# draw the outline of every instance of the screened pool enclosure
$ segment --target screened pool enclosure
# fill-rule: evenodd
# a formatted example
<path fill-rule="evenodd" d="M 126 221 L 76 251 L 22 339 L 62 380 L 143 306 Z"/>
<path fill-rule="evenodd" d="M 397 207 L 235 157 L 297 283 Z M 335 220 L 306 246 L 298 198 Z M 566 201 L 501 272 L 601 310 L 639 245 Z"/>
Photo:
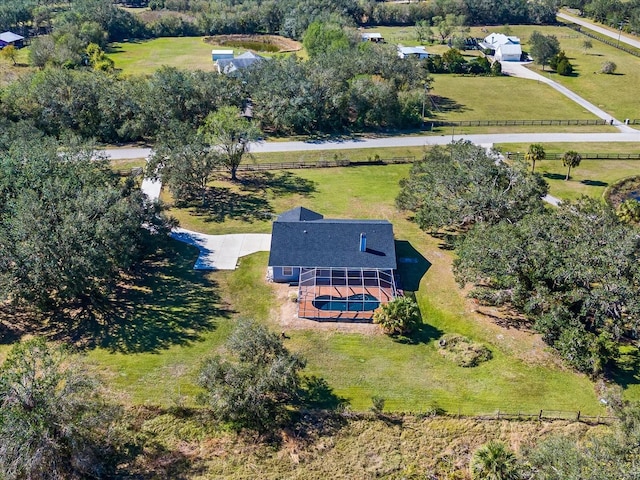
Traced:
<path fill-rule="evenodd" d="M 394 299 L 397 294 L 393 269 L 351 268 L 336 267 L 324 268 L 301 268 L 299 280 L 298 301 L 298 316 L 304 318 L 332 320 L 336 321 L 345 320 L 371 320 L 375 309 L 382 303 L 386 303 Z"/>

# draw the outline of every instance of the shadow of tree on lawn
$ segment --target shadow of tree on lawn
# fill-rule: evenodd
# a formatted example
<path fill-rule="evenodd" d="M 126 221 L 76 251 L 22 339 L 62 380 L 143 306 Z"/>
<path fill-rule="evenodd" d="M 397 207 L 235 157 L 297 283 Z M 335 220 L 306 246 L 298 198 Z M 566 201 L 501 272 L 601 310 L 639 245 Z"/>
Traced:
<path fill-rule="evenodd" d="M 309 197 L 316 189 L 315 182 L 305 179 L 287 171 L 274 173 L 266 171 L 267 172 L 244 172 L 239 180 L 240 192 L 234 190 L 232 186 L 209 187 L 205 195 L 204 205 L 199 201 L 194 201 L 186 205 L 191 208 L 192 215 L 201 216 L 207 222 L 223 223 L 227 220 L 238 220 L 246 222 L 262 221 L 273 217 L 274 210 L 269 200 L 273 197 L 296 194 Z"/>
<path fill-rule="evenodd" d="M 47 336 L 56 339 L 68 341 L 83 348 L 101 347 L 114 352 L 133 353 L 156 352 L 174 345 L 187 345 L 200 339 L 202 333 L 216 328 L 216 320 L 232 313 L 221 306 L 221 301 L 216 289 L 217 284 L 200 271 L 193 270 L 193 264 L 198 255 L 197 248 L 167 238 L 162 241 L 162 247 L 157 254 L 147 260 L 131 278 L 119 285 L 108 303 L 101 308 L 88 309 L 73 316 L 73 321 L 69 322 L 69 317 L 60 315 L 49 322 Z"/>
<path fill-rule="evenodd" d="M 316 191 L 316 187 L 315 182 L 298 176 L 289 171 L 273 172 L 265 171 L 263 172 L 255 172 L 240 179 L 242 186 L 242 190 L 254 192 L 258 191 L 277 195 L 300 194 L 300 195 L 307 196 Z"/>
<path fill-rule="evenodd" d="M 458 102 L 451 98 L 437 95 L 430 94 L 429 96 L 431 99 L 431 105 L 436 111 L 440 113 L 459 112 L 464 112 L 469 110 L 465 105 Z"/>
<path fill-rule="evenodd" d="M 221 223 L 230 219 L 251 222 L 271 217 L 273 209 L 269 202 L 264 195 L 250 194 L 243 194 L 235 192 L 227 187 L 213 187 L 207 189 L 205 200 L 205 206 L 199 205 L 194 207 L 192 213 L 199 216 L 203 216 L 206 222 L 210 222 Z"/>
<path fill-rule="evenodd" d="M 605 182 L 597 180 L 583 180 L 579 183 L 581 183 L 588 186 L 598 186 L 605 187 L 609 185 L 607 182 Z"/>

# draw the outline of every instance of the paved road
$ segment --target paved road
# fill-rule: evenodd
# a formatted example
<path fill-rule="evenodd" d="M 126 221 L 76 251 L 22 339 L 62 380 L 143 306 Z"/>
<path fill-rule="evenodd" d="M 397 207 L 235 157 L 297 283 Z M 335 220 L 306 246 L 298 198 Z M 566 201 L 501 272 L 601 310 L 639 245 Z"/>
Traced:
<path fill-rule="evenodd" d="M 635 130 L 630 127 L 625 125 L 620 121 L 601 109 L 562 85 L 541 74 L 531 70 L 526 67 L 526 63 L 516 62 L 501 62 L 502 68 L 502 72 L 508 75 L 538 81 L 548 85 L 600 118 L 608 121 L 612 121 L 615 126 L 621 131 L 626 132 L 634 132 Z"/>
<path fill-rule="evenodd" d="M 558 17 L 585 27 L 596 32 L 604 35 L 616 40 L 620 39 L 621 44 L 622 42 L 640 49 L 640 41 L 631 37 L 626 36 L 620 32 L 614 32 L 608 29 L 599 26 L 569 14 L 559 12 L 557 15 Z"/>
<path fill-rule="evenodd" d="M 590 133 L 513 133 L 429 136 L 425 135 L 389 137 L 351 140 L 301 141 L 287 142 L 263 142 L 253 145 L 251 151 L 255 153 L 272 152 L 284 152 L 368 148 L 401 147 L 433 145 L 443 145 L 451 142 L 452 137 L 456 140 L 465 139 L 477 144 L 512 143 L 555 143 L 562 142 L 579 143 L 602 142 L 640 142 L 640 131 L 633 130 L 628 132 Z M 109 157 L 113 159 L 125 159 L 146 158 L 152 150 L 148 148 L 121 148 L 102 151 Z"/>

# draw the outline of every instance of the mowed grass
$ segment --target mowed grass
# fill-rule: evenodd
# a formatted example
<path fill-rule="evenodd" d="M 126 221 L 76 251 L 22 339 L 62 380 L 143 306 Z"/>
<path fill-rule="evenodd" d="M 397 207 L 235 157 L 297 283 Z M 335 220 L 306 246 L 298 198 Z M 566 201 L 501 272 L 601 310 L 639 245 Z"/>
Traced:
<path fill-rule="evenodd" d="M 149 75 L 162 66 L 168 66 L 186 70 L 217 71 L 212 61 L 211 50 L 216 48 L 231 49 L 227 46 L 217 46 L 211 43 L 204 42 L 204 37 L 164 37 L 148 40 L 117 42 L 109 46 L 108 55 L 114 62 L 116 67 L 125 75 Z M 259 52 L 263 56 L 285 55 Z M 239 54 L 246 50 L 234 48 L 234 53 Z"/>
<path fill-rule="evenodd" d="M 384 218 L 393 222 L 396 238 L 410 243 L 413 248 L 431 264 L 421 281 L 417 296 L 425 324 L 415 343 L 402 343 L 380 334 L 344 333 L 312 329 L 287 331 L 289 348 L 300 352 L 309 360 L 305 373 L 321 376 L 357 410 L 369 409 L 372 395 L 383 396 L 389 410 L 412 411 L 426 410 L 434 402 L 451 412 L 482 413 L 498 410 L 536 411 L 540 409 L 575 410 L 597 414 L 602 412 L 589 379 L 560 367 L 537 336 L 527 332 L 499 327 L 488 317 L 475 312 L 478 307 L 466 298 L 456 284 L 451 271 L 452 253 L 439 247 L 439 242 L 423 233 L 393 206 L 398 190 L 398 180 L 407 175 L 409 165 L 393 165 L 293 171 L 287 174 L 288 181 L 258 178 L 258 183 L 265 182 L 260 189 L 242 190 L 234 185 L 237 195 L 252 197 L 244 200 L 255 204 L 257 196 L 275 214 L 300 204 L 331 217 L 354 218 Z M 198 341 L 170 347 L 157 353 L 114 354 L 104 350 L 92 351 L 90 356 L 112 374 L 115 383 L 129 393 L 133 401 L 167 404 L 184 395 L 183 401 L 190 404 L 197 389 L 192 383 L 200 358 L 218 348 L 237 318 L 250 317 L 265 322 L 278 332 L 283 328 L 279 319 L 280 309 L 274 287 L 264 281 L 268 254 L 260 253 L 241 259 L 238 271 L 203 273 L 204 278 L 213 283 L 212 298 L 220 296 L 216 308 L 224 309 L 229 316 L 214 319 L 215 329 L 202 332 Z M 493 353 L 493 359 L 473 369 L 460 368 L 439 354 L 436 340 L 444 333 L 460 333 L 489 346 Z M 266 220 L 243 220 L 230 214 L 222 218 L 212 218 L 205 212 L 196 215 L 186 210 L 172 209 L 171 213 L 179 217 L 185 227 L 212 233 L 269 231 L 270 222 Z M 288 192 L 283 185 L 313 186 L 303 194 L 294 188 Z M 218 181 L 218 189 L 232 188 L 227 182 Z M 252 174 L 241 174 L 246 183 L 255 178 Z M 188 311 L 188 302 L 180 310 Z"/>
<path fill-rule="evenodd" d="M 126 75 L 149 75 L 162 66 L 169 66 L 187 70 L 215 71 L 210 51 L 215 47 L 203 41 L 203 37 L 164 37 L 150 40 L 119 42 L 111 44 L 108 51 L 108 55 L 114 62 L 116 68 Z"/>
<path fill-rule="evenodd" d="M 513 34 L 520 37 L 525 51 L 531 47 L 526 43 L 531 34 L 535 29 L 546 35 L 556 35 L 562 48 L 576 69 L 573 76 L 561 76 L 549 71 L 548 65 L 543 72 L 539 65 L 531 64 L 530 68 L 549 77 L 563 85 L 620 120 L 638 118 L 640 109 L 640 98 L 637 94 L 637 86 L 640 81 L 640 59 L 596 40 L 592 39 L 593 48 L 585 51 L 582 43 L 590 38 L 564 26 L 511 26 Z M 604 61 L 613 61 L 618 67 L 615 75 L 606 75 L 599 72 Z"/>
<path fill-rule="evenodd" d="M 562 164 L 562 160 L 545 160 L 536 162 L 536 170 L 542 174 L 550 187 L 550 194 L 564 200 L 574 200 L 584 195 L 595 198 L 602 198 L 607 187 L 627 177 L 640 174 L 640 160 L 583 160 L 579 166 L 571 170 L 571 177 L 569 181 L 564 181 L 567 170 Z M 574 150 L 580 153 L 638 153 L 638 143 L 619 143 L 613 144 L 601 143 L 585 144 L 563 143 L 550 143 L 543 145 L 547 153 L 563 153 L 570 150 Z M 529 144 L 500 144 L 496 145 L 504 152 L 524 152 L 528 150 Z"/>

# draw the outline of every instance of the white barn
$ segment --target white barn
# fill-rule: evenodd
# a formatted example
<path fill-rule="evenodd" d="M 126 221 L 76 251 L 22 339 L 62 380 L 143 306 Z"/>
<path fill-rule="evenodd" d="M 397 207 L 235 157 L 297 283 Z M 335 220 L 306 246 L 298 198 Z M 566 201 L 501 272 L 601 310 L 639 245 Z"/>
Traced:
<path fill-rule="evenodd" d="M 520 61 L 522 53 L 519 37 L 509 36 L 499 33 L 492 33 L 479 43 L 479 45 L 490 54 L 494 56 L 497 61 Z"/>

